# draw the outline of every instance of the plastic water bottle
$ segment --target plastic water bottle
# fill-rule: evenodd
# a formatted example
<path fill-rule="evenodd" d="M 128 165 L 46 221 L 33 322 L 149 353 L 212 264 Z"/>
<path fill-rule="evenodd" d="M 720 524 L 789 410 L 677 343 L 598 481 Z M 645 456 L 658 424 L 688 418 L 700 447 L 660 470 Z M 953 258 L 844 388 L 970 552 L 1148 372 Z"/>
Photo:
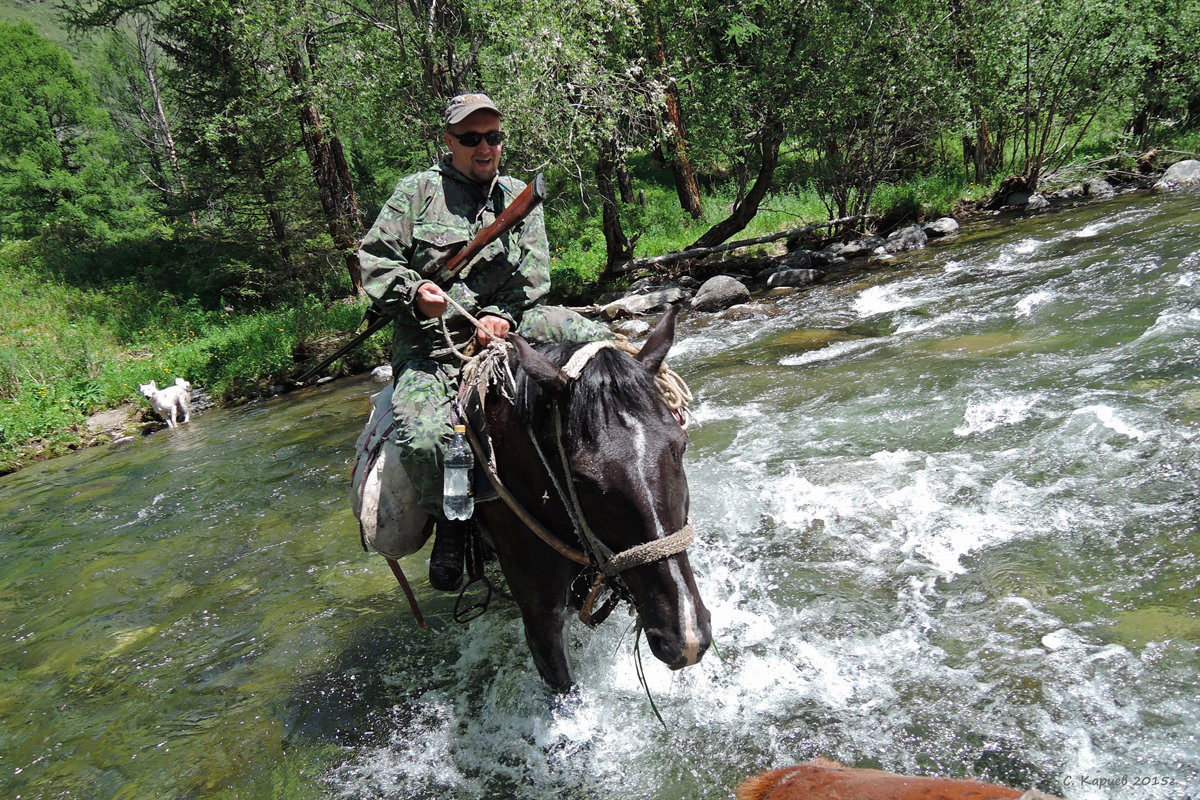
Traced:
<path fill-rule="evenodd" d="M 445 517 L 449 520 L 465 520 L 472 516 L 474 503 L 472 494 L 471 475 L 473 464 L 473 455 L 465 437 L 465 425 L 455 425 L 453 437 L 446 450 L 444 459 L 443 506 Z"/>

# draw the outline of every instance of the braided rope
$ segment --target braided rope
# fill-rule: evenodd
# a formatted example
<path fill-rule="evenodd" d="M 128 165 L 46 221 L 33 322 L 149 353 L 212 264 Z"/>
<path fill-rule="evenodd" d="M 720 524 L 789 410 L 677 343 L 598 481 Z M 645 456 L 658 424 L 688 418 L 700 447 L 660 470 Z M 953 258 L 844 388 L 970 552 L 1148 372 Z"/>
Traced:
<path fill-rule="evenodd" d="M 561 370 L 569 379 L 574 380 L 578 379 L 585 365 L 602 349 L 618 347 L 613 340 L 601 340 L 587 343 L 578 349 Z"/>
<path fill-rule="evenodd" d="M 694 541 L 694 529 L 690 521 L 683 528 L 666 537 L 636 545 L 615 555 L 601 566 L 605 575 L 614 576 L 633 567 L 652 563 L 685 551 Z"/>

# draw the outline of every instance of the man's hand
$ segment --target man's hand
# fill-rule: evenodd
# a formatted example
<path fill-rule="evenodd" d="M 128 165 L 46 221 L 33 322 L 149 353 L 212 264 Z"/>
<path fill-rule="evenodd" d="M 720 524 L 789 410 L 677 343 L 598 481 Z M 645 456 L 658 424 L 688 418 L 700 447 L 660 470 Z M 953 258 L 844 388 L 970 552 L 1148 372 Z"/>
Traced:
<path fill-rule="evenodd" d="M 442 316 L 448 307 L 445 293 L 435 283 L 427 282 L 418 286 L 414 304 L 417 310 L 426 317 L 432 319 Z"/>
<path fill-rule="evenodd" d="M 438 318 L 444 314 L 448 306 L 446 295 L 441 288 L 431 282 L 420 284 L 417 290 L 414 305 L 420 313 L 431 319 Z M 494 315 L 485 315 L 479 320 L 481 328 L 477 329 L 476 336 L 480 345 L 485 345 L 493 338 L 503 340 L 510 330 L 510 324 L 507 319 Z"/>
<path fill-rule="evenodd" d="M 492 338 L 503 340 L 510 330 L 510 324 L 507 319 L 494 315 L 485 315 L 480 318 L 480 327 L 475 334 L 480 345 L 486 345 Z"/>

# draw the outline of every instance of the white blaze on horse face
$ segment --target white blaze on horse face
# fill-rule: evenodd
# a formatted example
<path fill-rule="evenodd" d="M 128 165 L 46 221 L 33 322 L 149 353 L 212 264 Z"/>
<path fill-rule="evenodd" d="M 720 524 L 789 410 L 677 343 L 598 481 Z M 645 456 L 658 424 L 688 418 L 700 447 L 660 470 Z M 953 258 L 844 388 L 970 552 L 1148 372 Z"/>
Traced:
<path fill-rule="evenodd" d="M 676 560 L 669 560 L 667 565 L 677 596 L 678 621 L 682 634 L 682 654 L 686 660 L 686 665 L 695 665 L 703 652 L 698 632 L 700 625 L 697 612 L 679 564 Z M 643 424 L 631 415 L 622 412 L 622 419 L 631 431 L 635 453 L 634 463 L 645 497 L 650 498 L 654 496 L 645 468 L 648 454 L 647 447 L 648 438 Z M 646 503 L 651 511 L 656 538 L 662 539 L 669 535 L 664 526 L 652 501 Z"/>
<path fill-rule="evenodd" d="M 626 412 L 622 412 L 621 417 L 631 431 L 635 450 L 633 462 L 636 467 L 636 476 L 640 483 L 643 496 L 648 498 L 647 503 L 652 515 L 656 538 L 665 538 L 668 534 L 664 527 L 651 499 L 654 495 L 645 467 L 647 459 L 647 438 L 645 429 L 641 422 Z"/>
<path fill-rule="evenodd" d="M 686 584 L 677 561 L 671 560 L 668 565 L 675 586 L 678 592 L 680 620 L 683 636 L 683 642 L 682 653 L 685 658 L 685 665 L 693 665 L 699 662 L 702 651 L 700 639 L 698 633 L 699 622 L 695 607 L 689 594 L 686 590 Z"/>

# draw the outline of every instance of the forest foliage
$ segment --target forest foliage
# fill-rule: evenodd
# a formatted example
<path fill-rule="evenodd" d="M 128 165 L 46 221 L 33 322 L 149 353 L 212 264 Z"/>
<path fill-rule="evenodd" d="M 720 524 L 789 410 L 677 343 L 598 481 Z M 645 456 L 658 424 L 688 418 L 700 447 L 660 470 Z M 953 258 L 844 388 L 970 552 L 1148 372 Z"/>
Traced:
<path fill-rule="evenodd" d="M 505 172 L 525 178 L 544 171 L 550 188 L 547 219 L 559 295 L 617 277 L 629 259 L 776 230 L 908 204 L 916 210 L 1013 175 L 1043 185 L 1073 161 L 1200 142 L 1200 6 L 1186 0 L 578 0 L 62 0 L 5 0 L 0 6 L 0 261 L 28 286 L 55 286 L 107 308 L 104 332 L 115 349 L 137 347 L 138 319 L 209 320 L 356 297 L 355 244 L 400 177 L 441 157 L 441 111 L 455 93 L 485 90 L 506 112 Z M 0 404 L 18 397 L 22 385 L 47 385 L 47 369 L 34 372 L 15 338 L 38 325 L 8 321 L 0 346 Z M 102 369 L 86 359 L 76 366 L 95 384 Z M 210 362 L 209 371 L 232 387 L 238 380 Z"/>
<path fill-rule="evenodd" d="M 1108 149 L 1141 150 L 1195 128 L 1200 120 L 1200 10 L 1185 0 L 814 0 L 795 4 L 768 0 L 471 0 L 63 0 L 55 20 L 88 48 L 75 60 L 26 24 L 0 23 L 0 198 L 0 237 L 38 240 L 45 267 L 73 282 L 102 285 L 128 281 L 206 303 L 269 303 L 303 294 L 338 295 L 354 289 L 354 244 L 399 177 L 440 157 L 440 110 L 456 92 L 486 90 L 506 111 L 506 170 L 521 177 L 544 170 L 553 188 L 551 242 L 593 278 L 621 267 L 651 226 L 637 192 L 672 187 L 698 241 L 715 245 L 745 228 L 768 196 L 814 192 L 830 218 L 868 212 L 879 190 L 913 176 L 954 172 L 982 185 L 1008 174 L 1043 180 L 1099 138 Z"/>

